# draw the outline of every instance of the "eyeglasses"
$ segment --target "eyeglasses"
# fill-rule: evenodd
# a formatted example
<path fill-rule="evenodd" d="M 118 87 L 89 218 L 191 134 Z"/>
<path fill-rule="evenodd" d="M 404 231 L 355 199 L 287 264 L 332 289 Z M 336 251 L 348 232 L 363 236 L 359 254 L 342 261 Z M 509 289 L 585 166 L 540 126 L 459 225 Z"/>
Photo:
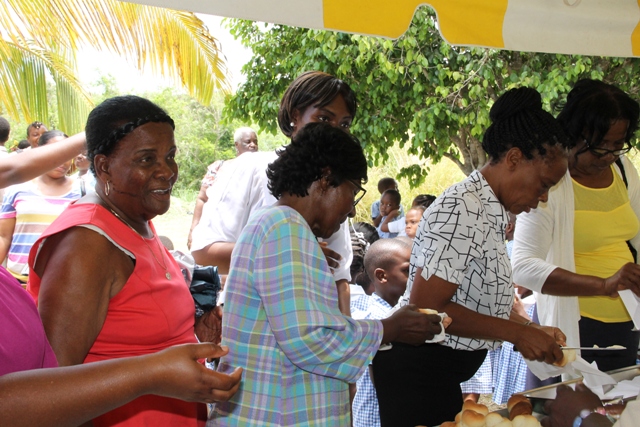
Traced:
<path fill-rule="evenodd" d="M 362 188 L 360 184 L 356 181 L 350 180 L 350 182 L 359 190 L 355 193 L 354 198 L 353 206 L 355 207 L 362 199 L 365 195 L 366 193 L 366 189 Z"/>
<path fill-rule="evenodd" d="M 605 157 L 606 155 L 611 154 L 615 157 L 619 157 L 624 154 L 628 153 L 632 149 L 631 145 L 624 148 L 615 150 L 611 150 L 603 148 L 597 147 L 591 147 L 588 140 L 584 137 L 585 147 L 586 145 L 586 150 L 590 151 L 593 155 L 599 158 Z"/>

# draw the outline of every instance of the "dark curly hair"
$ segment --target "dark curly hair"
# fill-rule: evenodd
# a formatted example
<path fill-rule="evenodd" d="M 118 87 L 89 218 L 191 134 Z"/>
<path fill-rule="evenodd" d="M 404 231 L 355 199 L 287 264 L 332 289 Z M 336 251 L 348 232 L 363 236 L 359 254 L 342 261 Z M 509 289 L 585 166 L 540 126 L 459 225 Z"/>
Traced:
<path fill-rule="evenodd" d="M 490 118 L 492 123 L 486 131 L 483 138 L 482 147 L 488 154 L 492 163 L 499 161 L 506 152 L 512 148 L 519 148 L 527 159 L 533 159 L 535 154 L 545 156 L 548 147 L 559 146 L 564 149 L 568 149 L 569 143 L 561 127 L 551 114 L 543 110 L 541 96 L 535 89 L 523 87 L 509 90 L 499 97 L 490 110 Z"/>
<path fill-rule="evenodd" d="M 568 137 L 572 146 L 584 138 L 588 138 L 589 146 L 596 147 L 600 145 L 604 137 L 608 132 L 613 122 L 620 120 L 629 120 L 629 125 L 624 142 L 628 144 L 637 130 L 640 111 L 639 104 L 627 94 L 617 87 L 597 80 L 583 79 L 577 82 L 569 93 L 562 109 L 557 118 Z"/>
<path fill-rule="evenodd" d="M 368 223 L 362 222 L 355 222 L 350 229 L 350 237 L 353 254 L 353 258 L 350 268 L 350 274 L 352 279 L 352 283 L 356 283 L 366 289 L 371 282 L 364 269 L 364 261 L 365 255 L 370 245 L 374 242 L 380 239 L 378 232 L 374 226 Z"/>
<path fill-rule="evenodd" d="M 418 206 L 422 206 L 426 209 L 427 208 L 436 200 L 436 196 L 429 194 L 420 194 L 414 198 L 412 202 L 412 207 Z"/>
<path fill-rule="evenodd" d="M 4 143 L 8 140 L 10 133 L 11 127 L 10 129 L 10 124 L 7 119 L 3 118 L 5 117 L 0 117 L 0 143 Z"/>
<path fill-rule="evenodd" d="M 54 129 L 43 133 L 38 140 L 38 146 L 43 146 L 47 144 L 52 139 L 57 137 L 61 137 L 68 138 L 68 135 L 63 132 L 59 130 Z"/>
<path fill-rule="evenodd" d="M 392 203 L 399 205 L 401 204 L 401 195 L 398 190 L 392 189 L 388 189 L 383 192 L 381 196 L 381 200 L 386 194 L 390 198 Z"/>
<path fill-rule="evenodd" d="M 333 101 L 338 95 L 342 95 L 349 113 L 355 118 L 357 107 L 357 103 L 356 96 L 347 83 L 333 76 L 323 72 L 317 71 L 308 71 L 297 77 L 287 88 L 282 98 L 277 118 L 279 126 L 284 135 L 291 137 L 293 130 L 291 124 L 295 110 L 296 111 L 302 112 L 311 106 L 319 108 L 327 105 Z"/>
<path fill-rule="evenodd" d="M 169 123 L 174 130 L 175 128 L 173 120 L 163 109 L 147 99 L 131 95 L 110 98 L 104 101 L 93 109 L 89 115 L 85 129 L 86 134 L 88 158 L 89 158 L 91 171 L 95 174 L 94 159 L 96 155 L 101 154 L 108 156 L 114 151 L 119 141 L 139 126 L 151 122 Z"/>
<path fill-rule="evenodd" d="M 278 199 L 285 193 L 303 197 L 308 195 L 308 190 L 312 183 L 323 177 L 327 168 L 330 172 L 328 177 L 330 185 L 337 187 L 346 180 L 350 180 L 365 183 L 367 179 L 367 162 L 360 143 L 356 137 L 326 123 L 309 123 L 300 131 L 287 147 L 278 151 L 278 159 L 269 165 L 267 170 L 268 188 L 273 195 Z"/>

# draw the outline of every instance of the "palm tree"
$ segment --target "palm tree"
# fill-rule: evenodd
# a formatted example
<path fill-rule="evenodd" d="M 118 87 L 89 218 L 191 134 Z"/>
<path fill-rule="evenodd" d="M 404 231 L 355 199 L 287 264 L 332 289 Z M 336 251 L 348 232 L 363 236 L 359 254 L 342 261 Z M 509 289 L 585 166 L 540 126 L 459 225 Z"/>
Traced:
<path fill-rule="evenodd" d="M 83 88 L 77 76 L 76 56 L 81 47 L 87 45 L 119 54 L 142 69 L 148 68 L 155 73 L 172 78 L 184 86 L 188 93 L 204 105 L 210 104 L 216 90 L 228 91 L 227 68 L 218 42 L 209 33 L 203 22 L 192 13 L 111 0 L 2 0 L 0 4 L 0 107 L 0 114 L 7 114 L 15 120 L 23 118 L 27 121 L 48 117 L 47 86 L 48 78 L 54 82 L 60 122 L 57 126 L 68 133 L 81 130 L 92 105 L 89 95 Z"/>

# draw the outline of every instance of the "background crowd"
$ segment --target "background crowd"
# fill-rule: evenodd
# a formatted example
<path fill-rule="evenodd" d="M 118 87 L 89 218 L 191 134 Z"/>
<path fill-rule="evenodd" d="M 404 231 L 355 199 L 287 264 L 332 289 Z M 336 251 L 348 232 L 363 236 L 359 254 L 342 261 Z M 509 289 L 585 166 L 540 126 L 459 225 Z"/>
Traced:
<path fill-rule="evenodd" d="M 187 241 L 196 264 L 217 266 L 225 284 L 216 309 L 198 315 L 181 269 L 156 233 L 152 220 L 169 209 L 172 188 L 178 178 L 173 120 L 168 112 L 145 99 L 131 95 L 107 99 L 89 114 L 85 135 L 69 137 L 36 121 L 27 128 L 28 149 L 16 154 L 0 152 L 0 186 L 6 187 L 0 214 L 0 252 L 8 264 L 2 275 L 3 324 L 11 325 L 1 342 L 0 415 L 10 414 L 16 425 L 32 425 L 50 416 L 58 425 L 131 426 L 143 425 L 276 426 L 283 425 L 398 426 L 436 425 L 453 420 L 465 400 L 492 391 L 498 404 L 528 386 L 523 358 L 557 364 L 563 357 L 560 346 L 623 345 L 628 351 L 582 353 L 604 371 L 636 364 L 639 336 L 618 293 L 625 290 L 640 295 L 640 271 L 635 250 L 640 233 L 638 172 L 625 156 L 637 129 L 640 110 L 637 102 L 615 86 L 594 80 L 577 81 L 557 118 L 543 109 L 539 92 L 525 87 L 507 91 L 494 103 L 482 143 L 490 162 L 439 195 L 418 195 L 405 212 L 396 179 L 387 176 L 376 183 L 380 198 L 370 208 L 370 223 L 351 222 L 364 194 L 368 168 L 361 142 L 349 130 L 357 115 L 357 96 L 346 83 L 326 73 L 311 71 L 298 76 L 283 93 L 277 121 L 289 144 L 273 152 L 259 152 L 256 131 L 241 127 L 234 135 L 237 158 L 212 163 L 204 175 Z M 600 415 L 580 412 L 598 408 L 602 403 L 582 389 L 558 395 L 572 404 L 550 406 L 545 426 L 562 426 L 583 418 L 586 426 Z M 36 411 L 20 411 L 36 399 L 54 399 Z M 0 139 L 8 139 L 9 125 L 0 118 Z M 533 291 L 535 303 L 524 306 L 519 298 Z M 197 362 L 215 357 L 212 371 Z M 216 402 L 209 412 L 203 402 Z"/>

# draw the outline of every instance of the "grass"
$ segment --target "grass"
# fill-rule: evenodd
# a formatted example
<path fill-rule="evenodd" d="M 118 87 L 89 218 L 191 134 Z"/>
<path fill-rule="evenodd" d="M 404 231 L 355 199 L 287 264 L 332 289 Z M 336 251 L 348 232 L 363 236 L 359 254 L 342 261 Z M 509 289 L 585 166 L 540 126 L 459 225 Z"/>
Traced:
<path fill-rule="evenodd" d="M 410 155 L 396 145 L 388 152 L 389 158 L 384 165 L 370 168 L 368 174 L 368 183 L 363 187 L 368 191 L 358 206 L 355 221 L 370 222 L 370 207 L 374 201 L 380 199 L 380 194 L 377 189 L 377 184 L 380 179 L 386 177 L 396 177 L 400 170 L 404 167 L 419 163 L 423 163 L 428 169 L 428 174 L 423 184 L 415 188 L 411 188 L 411 184 L 405 179 L 399 181 L 399 191 L 402 197 L 402 204 L 406 212 L 410 206 L 413 199 L 419 194 L 430 194 L 438 196 L 451 185 L 464 179 L 465 175 L 454 163 L 446 159 L 434 165 L 431 161 L 421 162 L 418 157 Z"/>

